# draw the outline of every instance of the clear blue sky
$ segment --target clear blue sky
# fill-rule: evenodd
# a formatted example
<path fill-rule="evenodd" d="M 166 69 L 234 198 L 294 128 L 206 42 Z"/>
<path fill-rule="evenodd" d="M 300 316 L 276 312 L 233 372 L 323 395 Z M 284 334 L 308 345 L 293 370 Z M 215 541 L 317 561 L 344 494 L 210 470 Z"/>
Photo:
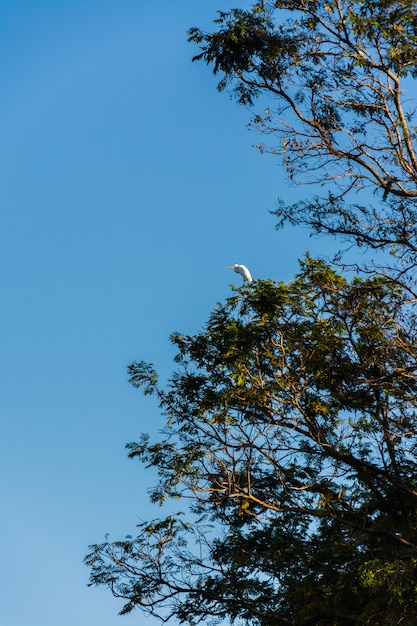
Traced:
<path fill-rule="evenodd" d="M 149 359 L 166 376 L 171 369 L 172 350 L 167 337 L 173 331 L 192 333 L 202 326 L 216 302 L 230 295 L 230 283 L 241 281 L 226 265 L 244 262 L 255 277 L 290 280 L 305 249 L 317 254 L 326 243 L 308 239 L 308 233 L 292 230 L 276 232 L 268 210 L 274 209 L 278 194 L 289 200 L 312 190 L 290 188 L 277 161 L 251 148 L 260 139 L 246 129 L 249 113 L 215 90 L 216 80 L 204 65 L 190 63 L 196 49 L 186 42 L 186 30 L 193 25 L 209 27 L 217 11 L 243 2 L 164 0 L 154 3 L 136 0 L 0 0 L 0 164 L 2 333 L 1 338 L 1 532 L 0 625 L 5 626 L 109 626 L 156 623 L 137 614 L 118 618 L 121 603 L 104 590 L 86 588 L 88 569 L 81 563 L 90 543 L 101 542 L 106 532 L 112 541 L 134 532 L 138 521 L 159 515 L 147 502 L 146 490 L 153 480 L 140 464 L 128 460 L 123 446 L 144 431 L 154 432 L 162 423 L 154 403 L 127 384 L 126 367 L 132 360 Z"/>

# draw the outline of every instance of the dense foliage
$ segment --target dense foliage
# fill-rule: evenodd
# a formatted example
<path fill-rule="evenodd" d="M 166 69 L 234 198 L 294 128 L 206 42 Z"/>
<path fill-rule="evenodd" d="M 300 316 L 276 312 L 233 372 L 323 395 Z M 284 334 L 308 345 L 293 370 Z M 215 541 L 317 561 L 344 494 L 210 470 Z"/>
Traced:
<path fill-rule="evenodd" d="M 131 383 L 157 395 L 167 423 L 162 441 L 150 443 L 147 436 L 128 445 L 129 454 L 158 469 L 160 479 L 151 497 L 156 502 L 178 497 L 190 503 L 192 525 L 183 522 L 181 516 L 144 524 L 137 538 L 95 546 L 88 558 L 94 584 L 109 584 L 115 594 L 127 599 L 126 612 L 136 605 L 192 623 L 207 616 L 236 617 L 258 624 L 297 624 L 342 623 L 347 620 L 365 623 L 414 623 L 417 618 L 417 435 L 415 428 L 417 404 L 417 350 L 414 317 L 407 314 L 398 285 L 377 278 L 346 280 L 322 262 L 306 259 L 299 275 L 288 285 L 263 280 L 237 290 L 235 295 L 213 312 L 205 329 L 193 337 L 174 334 L 178 368 L 165 391 L 158 387 L 156 374 L 151 366 L 137 362 L 130 367 Z"/>
<path fill-rule="evenodd" d="M 126 599 L 123 614 L 137 607 L 168 622 L 171 618 L 187 625 L 209 620 L 258 625 L 415 625 L 417 621 L 417 340 L 415 273 L 417 258 L 417 171 L 415 113 L 411 92 L 417 72 L 417 9 L 413 0 L 278 0 L 219 14 L 213 34 L 192 28 L 188 36 L 201 47 L 197 59 L 205 60 L 221 77 L 219 89 L 230 87 L 241 104 L 252 106 L 261 101 L 264 114 L 254 113 L 254 122 L 272 145 L 259 144 L 260 149 L 281 155 L 292 180 L 320 182 L 328 191 L 288 207 L 280 202 L 277 214 L 280 223 L 302 224 L 358 246 L 388 252 L 378 266 L 366 264 L 351 273 L 306 255 L 297 276 L 287 284 L 262 279 L 234 290 L 232 297 L 213 311 L 205 327 L 194 336 L 174 334 L 176 370 L 164 388 L 152 366 L 138 361 L 129 366 L 130 383 L 155 397 L 167 422 L 159 441 L 152 442 L 147 435 L 127 446 L 130 456 L 157 470 L 159 479 L 150 495 L 153 503 L 175 502 L 180 512 L 140 524 L 138 536 L 91 546 L 86 561 L 91 569 L 91 584 L 108 586 L 116 596 Z M 367 185 L 375 192 L 370 202 Z"/>

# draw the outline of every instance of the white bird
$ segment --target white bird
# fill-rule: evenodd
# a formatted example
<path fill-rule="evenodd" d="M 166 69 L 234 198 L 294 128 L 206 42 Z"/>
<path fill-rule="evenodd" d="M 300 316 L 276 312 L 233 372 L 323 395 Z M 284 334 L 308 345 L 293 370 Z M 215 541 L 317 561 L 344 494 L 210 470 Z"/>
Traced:
<path fill-rule="evenodd" d="M 234 269 L 235 272 L 239 274 L 243 277 L 244 281 L 248 281 L 246 282 L 251 283 L 253 279 L 247 267 L 241 264 L 234 264 L 230 266 L 228 266 L 228 269 Z"/>

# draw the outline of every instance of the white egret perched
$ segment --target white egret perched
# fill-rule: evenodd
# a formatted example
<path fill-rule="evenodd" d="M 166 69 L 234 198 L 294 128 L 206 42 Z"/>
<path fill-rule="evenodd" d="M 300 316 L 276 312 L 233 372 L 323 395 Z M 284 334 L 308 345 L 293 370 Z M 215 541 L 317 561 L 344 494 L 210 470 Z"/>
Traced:
<path fill-rule="evenodd" d="M 230 266 L 228 266 L 228 269 L 234 269 L 235 272 L 240 274 L 243 278 L 243 279 L 249 283 L 251 283 L 253 279 L 247 267 L 241 264 L 234 264 Z"/>

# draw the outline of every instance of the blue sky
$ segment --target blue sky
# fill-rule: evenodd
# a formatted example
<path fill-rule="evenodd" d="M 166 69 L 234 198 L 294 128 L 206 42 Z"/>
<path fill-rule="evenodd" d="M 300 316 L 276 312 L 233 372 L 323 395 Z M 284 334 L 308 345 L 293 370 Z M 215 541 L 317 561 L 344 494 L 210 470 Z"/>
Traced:
<path fill-rule="evenodd" d="M 290 201 L 312 189 L 289 187 L 278 161 L 251 148 L 260 140 L 245 128 L 250 113 L 215 91 L 216 80 L 204 65 L 190 62 L 197 50 L 185 41 L 189 26 L 209 27 L 216 11 L 243 3 L 160 0 L 157 4 L 135 0 L 0 0 L 0 165 L 2 330 L 1 339 L 1 387 L 2 565 L 0 576 L 0 623 L 5 626 L 109 626 L 157 623 L 137 613 L 129 617 L 116 616 L 123 604 L 104 590 L 86 588 L 89 572 L 81 562 L 91 543 L 100 542 L 108 532 L 112 541 L 134 532 L 137 522 L 160 514 L 148 504 L 146 491 L 154 478 L 127 457 L 123 445 L 145 431 L 154 432 L 163 425 L 154 402 L 127 385 L 126 366 L 134 360 L 152 361 L 164 377 L 171 371 L 173 351 L 168 340 L 171 331 L 193 332 L 203 325 L 214 305 L 230 294 L 230 283 L 241 279 L 225 266 L 244 262 L 255 277 L 289 280 L 296 270 L 297 260 L 308 247 L 314 255 L 326 251 L 327 242 L 310 240 L 307 232 L 296 230 L 275 231 L 272 211 L 279 195 Z"/>

